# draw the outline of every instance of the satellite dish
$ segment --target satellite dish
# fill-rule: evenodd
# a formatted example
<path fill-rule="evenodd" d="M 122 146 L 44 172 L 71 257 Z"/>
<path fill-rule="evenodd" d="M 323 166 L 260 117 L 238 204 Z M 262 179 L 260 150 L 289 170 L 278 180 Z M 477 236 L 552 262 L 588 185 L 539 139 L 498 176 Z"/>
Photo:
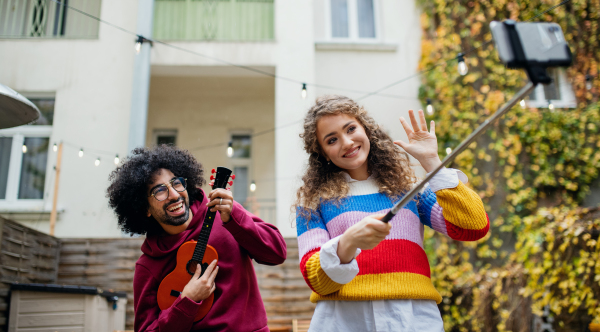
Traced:
<path fill-rule="evenodd" d="M 30 101 L 12 89 L 0 83 L 0 129 L 3 129 L 28 124 L 38 120 L 41 114 L 38 108 Z"/>

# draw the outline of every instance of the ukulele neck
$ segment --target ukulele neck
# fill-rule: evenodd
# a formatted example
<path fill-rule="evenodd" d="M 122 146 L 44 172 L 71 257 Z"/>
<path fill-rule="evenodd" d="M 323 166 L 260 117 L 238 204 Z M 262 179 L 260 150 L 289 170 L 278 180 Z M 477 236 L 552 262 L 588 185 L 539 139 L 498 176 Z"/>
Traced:
<path fill-rule="evenodd" d="M 202 225 L 202 229 L 197 242 L 196 245 L 193 256 L 193 260 L 201 262 L 207 245 L 216 215 L 216 212 L 211 212 L 209 208 L 205 217 L 204 221 Z"/>

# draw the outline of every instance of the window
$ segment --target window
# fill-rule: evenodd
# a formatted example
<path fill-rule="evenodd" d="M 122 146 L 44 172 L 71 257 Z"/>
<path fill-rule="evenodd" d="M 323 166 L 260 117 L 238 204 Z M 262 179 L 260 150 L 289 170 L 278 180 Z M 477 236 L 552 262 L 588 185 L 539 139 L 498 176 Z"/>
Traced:
<path fill-rule="evenodd" d="M 526 103 L 528 107 L 543 108 L 547 108 L 551 102 L 556 108 L 572 108 L 576 107 L 576 99 L 570 83 L 569 83 L 564 69 L 560 68 L 548 68 L 547 71 L 549 76 L 553 79 L 552 83 L 547 85 L 539 84 L 531 93 Z"/>
<path fill-rule="evenodd" d="M 76 11 L 70 10 L 64 4 L 95 16 L 100 16 L 101 0 L 62 0 L 60 4 L 54 1 L 46 0 L 1 0 L 0 5 L 0 22 L 0 37 L 13 38 L 98 38 L 99 22 L 91 19 Z"/>
<path fill-rule="evenodd" d="M 236 176 L 232 188 L 234 200 L 247 208 L 248 207 L 249 187 L 252 180 L 250 177 L 251 173 L 251 135 L 247 134 L 231 134 L 231 140 L 233 151 L 231 158 L 232 168 L 233 172 Z"/>
<path fill-rule="evenodd" d="M 165 144 L 168 145 L 176 146 L 177 142 L 177 131 L 176 129 L 170 130 L 160 129 L 156 129 L 158 130 L 154 130 L 154 143 L 157 145 Z"/>
<path fill-rule="evenodd" d="M 47 166 L 50 147 L 50 138 L 52 131 L 55 101 L 53 97 L 37 96 L 29 96 L 29 100 L 33 102 L 41 111 L 41 117 L 33 124 L 12 128 L 0 130 L 0 204 L 12 208 L 29 208 L 42 205 L 45 191 Z"/>
<path fill-rule="evenodd" d="M 331 34 L 332 39 L 360 40 L 362 41 L 371 39 L 372 40 L 377 37 L 376 29 L 375 0 L 330 0 L 330 12 Z"/>

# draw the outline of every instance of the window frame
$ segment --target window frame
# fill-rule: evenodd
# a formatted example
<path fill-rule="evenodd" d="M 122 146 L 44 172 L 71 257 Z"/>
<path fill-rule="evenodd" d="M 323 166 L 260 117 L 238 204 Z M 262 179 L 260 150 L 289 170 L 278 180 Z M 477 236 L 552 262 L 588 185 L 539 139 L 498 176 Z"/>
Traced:
<path fill-rule="evenodd" d="M 558 69 L 559 83 L 558 87 L 561 99 L 552 99 L 551 101 L 555 108 L 577 108 L 577 103 L 571 83 L 567 79 L 565 68 L 556 68 L 557 71 Z M 536 96 L 536 100 L 528 99 L 525 100 L 526 106 L 530 108 L 548 108 L 548 99 L 545 98 L 544 86 L 542 84 L 538 84 L 532 92 Z"/>
<path fill-rule="evenodd" d="M 379 0 L 373 0 L 373 14 L 375 37 L 373 38 L 359 38 L 358 17 L 358 0 L 347 0 L 348 4 L 348 38 L 338 37 L 333 37 L 332 34 L 331 4 L 331 0 L 327 0 L 325 6 L 325 26 L 326 32 L 325 34 L 327 42 L 340 43 L 355 43 L 374 44 L 378 44 L 382 42 L 381 25 L 381 20 L 379 6 Z"/>
<path fill-rule="evenodd" d="M 56 161 L 56 154 L 52 150 L 53 143 L 52 141 L 54 120 L 56 120 L 56 93 L 52 92 L 22 92 L 21 94 L 27 98 L 36 99 L 54 99 L 55 103 L 55 107 L 53 125 L 24 125 L 12 128 L 4 129 L 0 129 L 0 137 L 12 137 L 12 142 L 8 173 L 7 185 L 5 199 L 0 199 L 0 211 L 17 212 L 23 212 L 38 211 L 47 212 L 50 206 L 48 201 L 50 194 L 49 186 L 54 182 L 54 175 L 53 168 Z M 43 199 L 19 199 L 18 194 L 21 177 L 21 170 L 23 159 L 22 146 L 26 137 L 40 137 L 49 139 L 48 150 L 48 156 L 46 166 L 46 174 L 44 184 Z"/>
<path fill-rule="evenodd" d="M 7 185 L 5 199 L 0 199 L 0 210 L 5 211 L 42 210 L 45 208 L 45 201 L 48 196 L 48 187 L 50 183 L 51 168 L 55 158 L 52 152 L 52 144 L 51 140 L 52 134 L 52 125 L 34 126 L 23 125 L 18 127 L 0 130 L 0 137 L 11 137 L 12 141 L 10 159 L 9 163 Z M 46 166 L 46 172 L 43 197 L 42 199 L 18 199 L 19 184 L 21 177 L 21 171 L 23 158 L 22 146 L 26 137 L 36 137 L 47 138 L 51 141 L 48 147 L 48 156 Z"/>
<path fill-rule="evenodd" d="M 233 136 L 250 136 L 250 158 L 228 157 L 230 168 L 233 172 L 235 167 L 247 167 L 248 171 L 248 183 L 245 189 L 247 198 L 251 196 L 251 194 L 249 187 L 254 175 L 253 168 L 253 157 L 254 153 L 253 148 L 253 139 L 251 131 L 244 131 L 242 130 L 238 131 L 229 131 L 229 141 L 233 141 Z M 236 186 L 235 180 L 233 180 L 232 196 L 239 186 Z M 246 208 L 246 202 L 238 202 Z"/>
<path fill-rule="evenodd" d="M 176 147 L 178 143 L 178 139 L 179 133 L 178 129 L 154 129 L 153 132 L 153 138 L 152 145 L 158 145 L 158 138 L 161 136 L 174 136 L 175 138 L 175 143 L 172 145 Z"/>

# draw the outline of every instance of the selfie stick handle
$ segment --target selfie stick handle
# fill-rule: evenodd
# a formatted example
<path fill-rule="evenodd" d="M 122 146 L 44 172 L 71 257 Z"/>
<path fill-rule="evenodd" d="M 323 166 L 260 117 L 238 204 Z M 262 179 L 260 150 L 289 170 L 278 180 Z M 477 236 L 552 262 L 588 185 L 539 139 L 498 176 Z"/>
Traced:
<path fill-rule="evenodd" d="M 492 124 L 500 117 L 506 113 L 510 109 L 520 100 L 534 89 L 536 85 L 530 81 L 521 89 L 515 96 L 491 116 L 487 119 L 458 146 L 453 152 L 446 156 L 440 165 L 416 186 L 409 191 L 381 220 L 382 221 L 387 223 L 395 216 L 397 212 L 401 210 L 440 170 L 454 160 L 456 156 L 466 149 L 466 148 Z"/>

